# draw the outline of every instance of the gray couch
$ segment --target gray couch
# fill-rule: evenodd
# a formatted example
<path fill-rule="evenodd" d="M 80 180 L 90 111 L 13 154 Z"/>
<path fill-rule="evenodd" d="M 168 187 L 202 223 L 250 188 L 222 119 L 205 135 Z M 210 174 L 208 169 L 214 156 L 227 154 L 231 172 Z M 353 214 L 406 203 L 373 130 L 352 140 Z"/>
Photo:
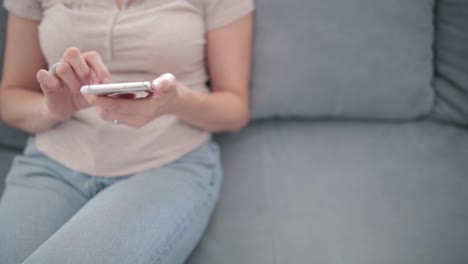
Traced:
<path fill-rule="evenodd" d="M 217 139 L 222 145 L 225 176 L 221 197 L 205 236 L 187 262 L 193 264 L 269 264 L 273 263 L 370 264 L 468 264 L 468 78 L 468 0 L 287 0 L 257 0 L 254 62 L 252 84 L 253 122 L 239 134 L 218 135 Z M 0 178 L 5 176 L 13 156 L 19 154 L 27 135 L 0 125 Z"/>

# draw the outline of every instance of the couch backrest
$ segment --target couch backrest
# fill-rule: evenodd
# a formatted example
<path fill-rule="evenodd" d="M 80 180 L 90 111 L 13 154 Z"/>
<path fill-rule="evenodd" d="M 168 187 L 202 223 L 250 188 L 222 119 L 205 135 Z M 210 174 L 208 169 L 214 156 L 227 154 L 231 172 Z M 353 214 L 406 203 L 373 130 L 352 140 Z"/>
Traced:
<path fill-rule="evenodd" d="M 468 0 L 439 0 L 437 4 L 436 13 L 435 67 L 436 73 L 434 81 L 434 86 L 437 95 L 434 109 L 433 116 L 439 119 L 452 122 L 463 125 L 468 125 Z"/>
<path fill-rule="evenodd" d="M 468 0 L 420 0 L 416 1 L 398 0 L 287 0 L 257 0 L 255 46 L 252 85 L 252 108 L 254 118 L 289 117 L 318 118 L 322 117 L 341 118 L 410 119 L 425 116 L 468 126 Z"/>
<path fill-rule="evenodd" d="M 427 115 L 433 107 L 434 91 L 431 86 L 433 75 L 434 11 L 434 0 L 312 0 L 256 0 L 257 9 L 252 87 L 252 106 L 254 118 L 285 117 L 313 117 L 392 119 L 409 119 Z"/>

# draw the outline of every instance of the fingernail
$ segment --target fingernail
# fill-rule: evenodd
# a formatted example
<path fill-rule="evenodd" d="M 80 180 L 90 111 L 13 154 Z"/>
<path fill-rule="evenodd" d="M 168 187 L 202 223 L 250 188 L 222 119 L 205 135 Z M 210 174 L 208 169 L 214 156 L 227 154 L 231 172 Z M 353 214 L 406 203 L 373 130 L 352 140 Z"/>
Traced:
<path fill-rule="evenodd" d="M 158 79 L 154 81 L 153 84 L 155 91 L 155 92 L 159 92 L 160 86 L 160 82 Z"/>

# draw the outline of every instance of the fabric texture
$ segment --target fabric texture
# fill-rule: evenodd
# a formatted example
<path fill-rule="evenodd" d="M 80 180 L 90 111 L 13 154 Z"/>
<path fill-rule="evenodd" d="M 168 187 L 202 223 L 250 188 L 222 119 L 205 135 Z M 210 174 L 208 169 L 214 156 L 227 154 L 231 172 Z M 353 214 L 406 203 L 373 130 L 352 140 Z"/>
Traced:
<path fill-rule="evenodd" d="M 144 0 L 129 1 L 125 9 L 119 10 L 114 0 L 82 0 L 78 1 L 58 0 L 27 1 L 7 0 L 4 5 L 12 11 L 29 18 L 35 18 L 35 12 L 31 11 L 32 2 L 40 2 L 38 9 L 43 15 L 39 28 L 39 39 L 45 57 L 49 65 L 59 61 L 64 51 L 69 47 L 77 47 L 83 52 L 93 50 L 98 52 L 111 73 L 113 82 L 150 81 L 167 72 L 173 73 L 180 82 L 198 92 L 208 92 L 205 53 L 205 34 L 208 29 L 218 28 L 236 20 L 253 10 L 253 0 L 232 1 L 226 0 L 205 0 L 201 1 L 181 0 L 160 0 L 156 1 Z M 172 115 L 163 116 L 154 120 L 142 128 L 135 129 L 122 125 L 117 125 L 101 120 L 93 107 L 79 112 L 71 119 L 61 123 L 52 129 L 37 135 L 37 146 L 45 154 L 72 169 L 89 174 L 103 176 L 120 176 L 163 165 L 173 161 L 210 139 L 210 134 L 191 126 Z M 220 11 L 229 19 L 217 17 Z"/>
<path fill-rule="evenodd" d="M 205 0 L 204 10 L 206 15 L 205 16 L 206 31 L 217 29 L 228 24 L 237 19 L 241 16 L 244 16 L 251 12 L 254 8 L 254 4 L 253 0 L 249 1 L 241 0 L 243 1 L 223 0 Z"/>
<path fill-rule="evenodd" d="M 5 147 L 20 150 L 24 148 L 26 140 L 28 136 L 27 134 L 19 130 L 10 127 L 4 124 L 4 123 L 0 121 L 0 147 Z"/>
<path fill-rule="evenodd" d="M 435 93 L 430 85 L 433 75 L 433 16 L 434 0 L 409 1 L 405 0 L 390 1 L 386 0 L 323 0 L 315 1 L 293 0 L 289 1 L 273 0 L 257 0 L 254 59 L 252 86 L 252 111 L 254 118 L 284 117 L 398 119 L 410 119 L 428 114 L 432 107 Z"/>
<path fill-rule="evenodd" d="M 440 0 L 437 2 L 436 15 L 436 32 L 435 59 L 436 74 L 434 84 L 437 93 L 436 102 L 433 114 L 438 119 L 464 125 L 468 125 L 468 44 L 468 1 L 464 0 Z"/>
<path fill-rule="evenodd" d="M 165 263 L 183 263 L 199 240 L 208 222 L 218 194 L 222 176 L 218 146 L 213 142 L 207 143 L 169 165 L 129 176 L 112 178 L 87 175 L 71 170 L 48 158 L 35 148 L 34 144 L 30 141 L 24 155 L 16 158 L 6 182 L 6 189 L 0 201 L 0 258 L 2 264 L 32 263 L 36 264 L 91 263 L 114 264 L 140 263 L 144 264 Z"/>
<path fill-rule="evenodd" d="M 21 17 L 33 20 L 40 20 L 42 17 L 41 1 L 37 0 L 8 0 L 4 1 L 1 2 L 4 2 L 5 7 L 16 15 L 20 16 Z"/>
<path fill-rule="evenodd" d="M 318 263 L 381 264 L 409 263 L 414 264 L 468 264 L 468 143 L 467 130 L 430 122 L 391 123 L 357 122 L 267 121 L 254 123 L 239 135 L 219 138 L 221 145 L 225 175 L 221 196 L 211 223 L 203 239 L 188 264 L 221 263 L 225 264 Z"/>

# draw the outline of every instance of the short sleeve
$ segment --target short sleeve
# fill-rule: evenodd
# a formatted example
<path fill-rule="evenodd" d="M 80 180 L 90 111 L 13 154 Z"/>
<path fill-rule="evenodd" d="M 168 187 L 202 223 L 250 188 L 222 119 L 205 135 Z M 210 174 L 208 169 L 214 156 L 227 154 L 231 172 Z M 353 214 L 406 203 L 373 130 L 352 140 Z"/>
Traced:
<path fill-rule="evenodd" d="M 34 20 L 41 20 L 42 18 L 42 7 L 40 1 L 41 0 L 5 0 L 4 3 L 4 7 L 10 12 L 18 16 L 29 19 Z"/>
<path fill-rule="evenodd" d="M 254 11 L 254 0 L 204 0 L 204 11 L 206 27 L 206 31 L 208 31 L 222 27 L 231 23 L 250 13 Z"/>

